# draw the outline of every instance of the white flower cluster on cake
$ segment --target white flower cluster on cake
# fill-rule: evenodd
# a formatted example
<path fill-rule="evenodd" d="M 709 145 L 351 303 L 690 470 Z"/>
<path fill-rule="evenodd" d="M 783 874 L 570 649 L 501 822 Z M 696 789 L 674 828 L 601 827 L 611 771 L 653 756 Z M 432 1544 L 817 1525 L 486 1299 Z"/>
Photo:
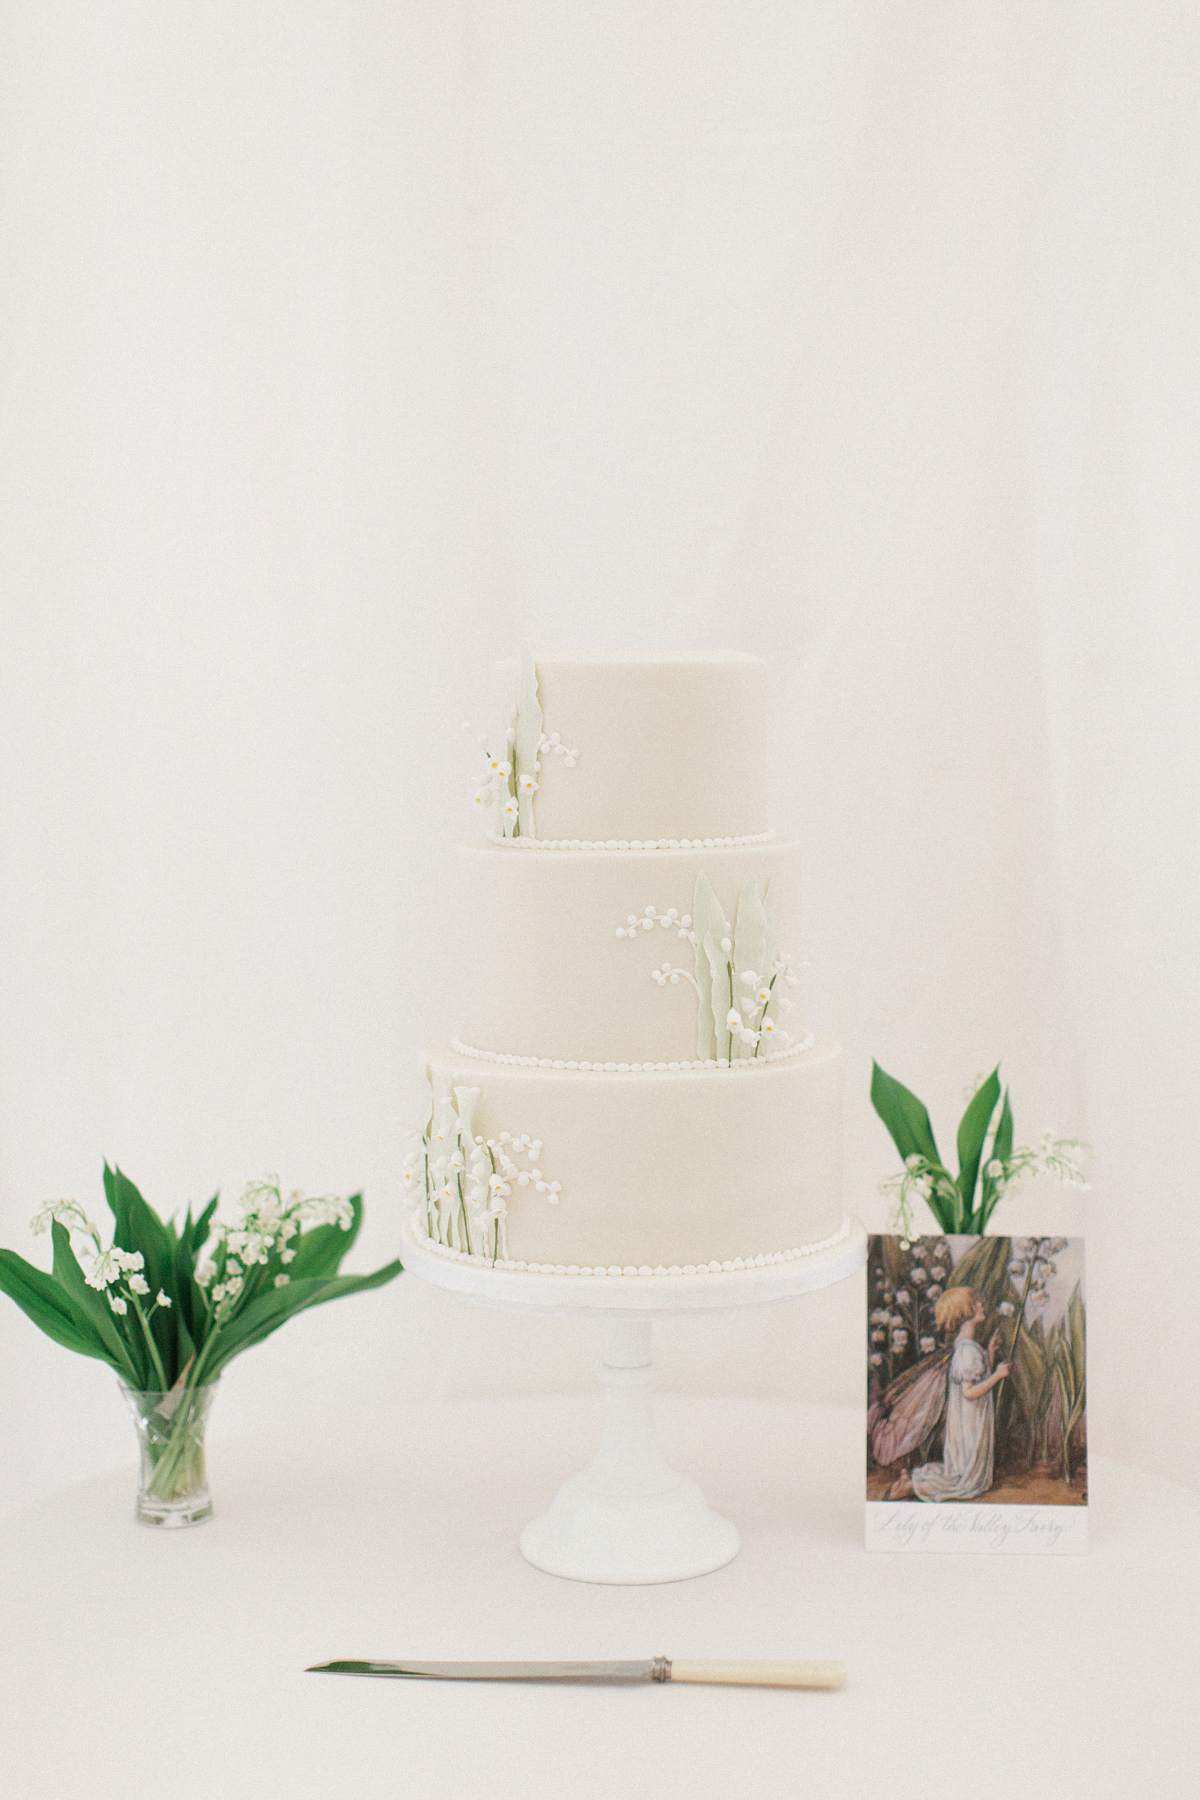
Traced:
<path fill-rule="evenodd" d="M 507 1215 L 514 1188 L 531 1188 L 557 1205 L 562 1184 L 545 1178 L 538 1164 L 543 1147 L 541 1140 L 504 1131 L 493 1139 L 472 1133 L 473 1115 L 480 1096 L 480 1089 L 461 1086 L 436 1095 L 430 1123 L 406 1159 L 403 1182 L 413 1201 L 414 1226 L 434 1243 L 457 1253 L 491 1262 L 507 1259 Z M 521 1167 L 520 1157 L 530 1166 Z"/>
<path fill-rule="evenodd" d="M 537 692 L 536 669 L 528 649 L 522 657 L 518 699 L 512 710 L 512 722 L 505 730 L 502 749 L 495 751 L 484 734 L 477 737 L 486 759 L 485 773 L 475 794 L 476 804 L 492 811 L 494 837 L 519 841 L 536 841 L 534 822 L 534 796 L 538 789 L 543 757 L 561 756 L 567 768 L 574 767 L 580 752 L 565 745 L 557 731 L 547 735 L 543 730 L 543 716 Z"/>
<path fill-rule="evenodd" d="M 705 873 L 697 877 L 691 914 L 647 905 L 642 915 L 630 914 L 615 936 L 635 939 L 660 927 L 693 946 L 695 972 L 665 962 L 650 974 L 660 987 L 687 982 L 698 996 L 697 1057 L 730 1065 L 737 1061 L 761 1059 L 792 1045 L 791 1035 L 779 1026 L 779 1009 L 791 1009 L 796 1003 L 785 990 L 799 985 L 791 957 L 774 949 L 773 882 L 760 899 L 753 879 L 744 882 L 736 908 L 736 924 L 727 920 Z"/>

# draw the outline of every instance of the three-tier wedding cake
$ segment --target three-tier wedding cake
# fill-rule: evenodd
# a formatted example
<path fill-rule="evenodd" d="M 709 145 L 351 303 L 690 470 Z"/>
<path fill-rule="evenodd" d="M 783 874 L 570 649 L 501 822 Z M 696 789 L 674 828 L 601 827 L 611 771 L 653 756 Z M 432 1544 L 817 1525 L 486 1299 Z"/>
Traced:
<path fill-rule="evenodd" d="M 457 1035 L 427 1053 L 432 1114 L 407 1167 L 414 1235 L 442 1254 L 513 1271 L 579 1276 L 691 1276 L 785 1263 L 837 1245 L 850 1231 L 841 1208 L 840 1047 L 805 1034 L 798 1004 L 799 846 L 768 829 L 765 812 L 767 724 L 765 666 L 753 657 L 531 658 L 517 664 L 501 665 L 506 723 L 482 742 L 486 763 L 478 795 L 487 835 L 462 847 L 471 928 L 460 946 L 468 1002 Z"/>

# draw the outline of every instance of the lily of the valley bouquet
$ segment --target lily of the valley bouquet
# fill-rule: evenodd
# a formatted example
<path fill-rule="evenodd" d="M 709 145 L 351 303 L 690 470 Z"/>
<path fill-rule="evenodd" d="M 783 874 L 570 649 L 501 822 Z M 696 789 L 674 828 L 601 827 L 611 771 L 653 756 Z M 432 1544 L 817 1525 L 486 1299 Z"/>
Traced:
<path fill-rule="evenodd" d="M 944 1234 L 984 1234 L 997 1204 L 1018 1185 L 1039 1174 L 1086 1188 L 1081 1162 L 1087 1147 L 1074 1139 L 1062 1139 L 1047 1131 L 1038 1147 L 1014 1146 L 1014 1122 L 1008 1091 L 1001 1088 L 998 1069 L 972 1085 L 957 1134 L 958 1174 L 952 1173 L 938 1150 L 927 1109 L 917 1096 L 874 1062 L 870 1099 L 904 1160 L 903 1169 L 881 1185 L 892 1202 L 891 1229 L 907 1240 L 921 1235 L 913 1214 L 914 1203 L 925 1202 Z"/>
<path fill-rule="evenodd" d="M 138 1423 L 143 1465 L 137 1516 L 150 1523 L 185 1524 L 207 1516 L 211 1509 L 204 1473 L 203 1434 L 217 1379 L 231 1359 L 270 1335 L 291 1317 L 316 1304 L 383 1285 L 401 1271 L 396 1260 L 368 1275 L 340 1275 L 339 1268 L 363 1221 L 362 1197 L 283 1195 L 277 1177 L 250 1182 L 242 1197 L 240 1218 L 232 1223 L 216 1220 L 217 1197 L 194 1218 L 190 1205 L 181 1221 L 161 1219 L 123 1172 L 104 1164 L 104 1189 L 114 1222 L 110 1244 L 74 1200 L 46 1202 L 31 1223 L 36 1234 L 50 1228 L 54 1261 L 49 1275 L 8 1249 L 0 1249 L 0 1288 L 53 1340 L 74 1351 L 107 1362 L 116 1370 Z"/>

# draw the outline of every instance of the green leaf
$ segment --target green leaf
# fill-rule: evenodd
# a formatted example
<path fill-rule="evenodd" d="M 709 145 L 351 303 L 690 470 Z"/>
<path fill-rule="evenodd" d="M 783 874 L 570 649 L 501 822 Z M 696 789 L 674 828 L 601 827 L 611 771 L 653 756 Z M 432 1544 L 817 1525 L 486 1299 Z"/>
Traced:
<path fill-rule="evenodd" d="M 196 1219 L 192 1220 L 189 1206 L 189 1226 L 187 1234 L 189 1246 L 194 1259 L 204 1247 L 210 1233 L 211 1222 L 219 1201 L 219 1195 L 215 1195 Z"/>
<path fill-rule="evenodd" d="M 115 1219 L 114 1243 L 123 1250 L 141 1252 L 145 1260 L 144 1275 L 154 1293 L 169 1279 L 173 1250 L 172 1238 L 159 1217 L 144 1199 L 132 1181 L 118 1168 L 109 1169 L 105 1164 L 105 1184 Z"/>
<path fill-rule="evenodd" d="M 180 1296 L 175 1273 L 175 1254 L 179 1243 L 174 1228 L 165 1223 L 145 1200 L 133 1182 L 118 1168 L 105 1165 L 105 1187 L 115 1219 L 114 1244 L 127 1251 L 139 1251 L 144 1259 L 144 1273 L 152 1298 L 162 1289 L 171 1301 L 171 1307 L 155 1309 L 148 1326 L 169 1383 L 174 1382 L 186 1360 L 176 1322 Z M 138 1338 L 144 1346 L 139 1326 Z"/>
<path fill-rule="evenodd" d="M 715 1052 L 717 1060 L 724 1060 L 731 1047 L 731 1034 L 726 1020 L 732 1005 L 732 994 L 729 962 L 725 952 L 721 950 L 710 931 L 704 938 L 704 947 L 710 973 L 711 1008 L 715 1022 Z"/>
<path fill-rule="evenodd" d="M 1011 1358 L 1012 1378 L 1018 1399 L 1026 1419 L 1031 1425 L 1038 1417 L 1040 1403 L 1048 1372 L 1045 1348 L 1033 1330 L 1022 1330 L 1017 1341 L 1015 1355 Z"/>
<path fill-rule="evenodd" d="M 767 883 L 762 902 L 766 931 L 763 959 L 765 966 L 763 973 L 768 981 L 774 972 L 774 960 L 776 952 L 776 935 L 774 917 L 774 905 L 776 888 L 775 877 L 771 876 Z M 771 1007 L 772 1012 L 778 1009 Z"/>
<path fill-rule="evenodd" d="M 1013 1117 L 1010 1102 L 1009 1091 L 1005 1089 L 1002 1109 L 993 1149 L 995 1157 L 1006 1164 L 1012 1155 L 1013 1141 Z"/>
<path fill-rule="evenodd" d="M 527 648 L 522 654 L 517 703 L 518 711 L 513 756 L 514 773 L 517 777 L 535 774 L 543 725 L 543 715 L 538 696 L 536 669 L 531 652 Z M 535 834 L 533 795 L 524 793 L 517 785 L 518 819 L 520 836 L 532 838 Z"/>
<path fill-rule="evenodd" d="M 176 1316 L 177 1341 L 173 1379 L 178 1377 L 198 1348 L 202 1345 L 208 1329 L 209 1317 L 201 1292 L 194 1280 L 195 1255 L 186 1230 L 176 1245 L 173 1261 L 172 1310 Z"/>
<path fill-rule="evenodd" d="M 734 934 L 734 965 L 737 976 L 744 971 L 753 971 L 760 982 L 764 980 L 765 958 L 768 926 L 764 910 L 753 879 L 747 878 L 742 887 L 738 900 Z M 735 982 L 734 1005 L 738 1004 L 741 997 L 749 992 L 740 982 Z M 740 1045 L 738 1054 L 753 1058 L 755 1046 Z"/>
<path fill-rule="evenodd" d="M 302 1233 L 293 1242 L 297 1253 L 287 1270 L 293 1282 L 305 1278 L 327 1278 L 337 1273 L 340 1263 L 355 1241 L 363 1219 L 362 1194 L 354 1194 L 348 1199 L 354 1213 L 353 1225 L 345 1231 L 337 1224 L 316 1227 Z"/>
<path fill-rule="evenodd" d="M 104 1292 L 89 1287 L 71 1246 L 69 1233 L 61 1223 L 55 1220 L 52 1224 L 53 1258 L 53 1278 L 78 1312 L 86 1317 L 95 1335 L 104 1345 L 106 1359 L 121 1371 L 128 1383 L 135 1388 L 144 1388 L 149 1385 L 144 1378 L 146 1358 L 143 1349 L 132 1350 L 121 1331 Z"/>
<path fill-rule="evenodd" d="M 962 1200 L 964 1217 L 969 1218 L 974 1209 L 974 1198 L 982 1150 L 993 1114 L 1000 1096 L 1000 1086 L 997 1068 L 981 1085 L 970 1101 L 958 1129 L 957 1142 L 959 1169 L 957 1184 Z"/>
<path fill-rule="evenodd" d="M 875 1109 L 888 1130 L 903 1160 L 915 1154 L 940 1167 L 941 1159 L 935 1142 L 927 1109 L 911 1091 L 873 1062 L 871 1099 Z"/>
<path fill-rule="evenodd" d="M 1059 1373 L 1064 1392 L 1064 1435 L 1068 1437 L 1084 1410 L 1086 1402 L 1086 1331 L 1085 1314 L 1080 1286 L 1077 1282 L 1069 1303 L 1062 1342 L 1059 1348 Z"/>
<path fill-rule="evenodd" d="M 977 1292 L 989 1316 L 997 1312 L 1000 1303 L 1013 1298 L 1012 1282 L 1008 1272 L 1008 1264 L 1011 1254 L 1011 1238 L 982 1236 L 964 1255 L 954 1269 L 951 1285 L 969 1287 Z M 985 1341 L 984 1332 L 979 1332 L 980 1340 Z"/>
<path fill-rule="evenodd" d="M 724 921 L 724 915 L 706 875 L 702 871 L 697 877 L 694 890 L 692 910 L 692 933 L 695 940 L 696 977 L 699 993 L 697 1027 L 697 1057 L 705 1061 L 715 1054 L 714 1045 L 715 1021 L 712 1000 L 712 978 L 711 965 L 705 949 L 705 939 L 712 933 L 719 940 Z"/>
<path fill-rule="evenodd" d="M 1011 1156 L 1013 1144 L 1013 1120 L 1008 1089 L 1005 1090 L 992 1151 L 993 1157 L 1006 1165 Z M 975 1220 L 975 1228 L 981 1232 L 985 1230 L 1000 1198 L 1000 1190 L 997 1183 L 985 1173 L 981 1184 L 981 1204 Z"/>
<path fill-rule="evenodd" d="M 383 1286 L 401 1272 L 402 1264 L 397 1260 L 368 1275 L 292 1281 L 286 1286 L 260 1294 L 211 1338 L 207 1355 L 203 1362 L 203 1380 L 209 1382 L 215 1380 L 217 1374 L 234 1356 L 264 1340 L 295 1314 L 326 1301 Z"/>
<path fill-rule="evenodd" d="M 47 1336 L 67 1349 L 112 1364 L 113 1359 L 87 1316 L 78 1309 L 55 1280 L 11 1250 L 0 1248 L 0 1287 Z"/>

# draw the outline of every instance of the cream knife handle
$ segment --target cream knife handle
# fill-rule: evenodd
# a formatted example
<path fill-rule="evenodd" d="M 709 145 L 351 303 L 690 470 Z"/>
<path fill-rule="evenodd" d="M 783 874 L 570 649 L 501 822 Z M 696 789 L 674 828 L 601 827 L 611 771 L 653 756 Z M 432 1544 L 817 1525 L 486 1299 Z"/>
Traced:
<path fill-rule="evenodd" d="M 672 1659 L 669 1680 L 677 1682 L 830 1689 L 840 1687 L 846 1679 L 845 1665 L 836 1661 L 682 1661 Z"/>

